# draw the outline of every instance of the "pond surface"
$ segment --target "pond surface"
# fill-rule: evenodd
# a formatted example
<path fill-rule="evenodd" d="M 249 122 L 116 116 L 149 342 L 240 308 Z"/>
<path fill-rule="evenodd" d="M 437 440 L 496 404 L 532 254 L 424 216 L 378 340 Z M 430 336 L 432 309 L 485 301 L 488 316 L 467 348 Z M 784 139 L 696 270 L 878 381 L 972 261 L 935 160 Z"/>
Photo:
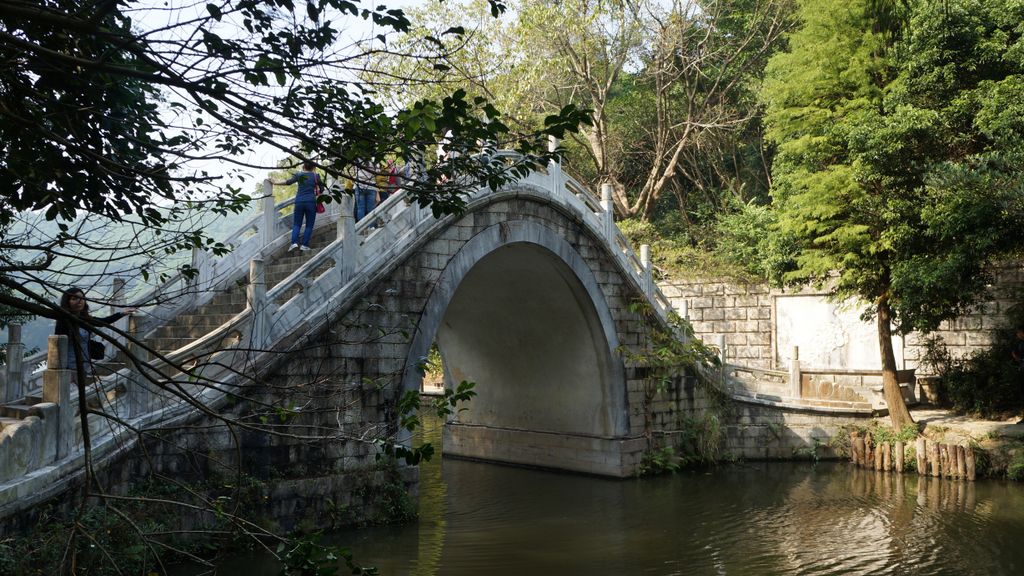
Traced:
<path fill-rule="evenodd" d="M 989 480 L 972 483 L 883 474 L 853 468 L 844 463 L 743 463 L 706 471 L 630 480 L 614 480 L 439 458 L 421 469 L 420 523 L 336 533 L 328 540 L 350 547 L 360 564 L 377 566 L 383 576 L 617 575 L 948 574 L 1005 575 L 1024 574 L 1024 485 Z M 239 558 L 221 567 L 220 574 L 260 576 L 278 573 L 265 559 Z"/>

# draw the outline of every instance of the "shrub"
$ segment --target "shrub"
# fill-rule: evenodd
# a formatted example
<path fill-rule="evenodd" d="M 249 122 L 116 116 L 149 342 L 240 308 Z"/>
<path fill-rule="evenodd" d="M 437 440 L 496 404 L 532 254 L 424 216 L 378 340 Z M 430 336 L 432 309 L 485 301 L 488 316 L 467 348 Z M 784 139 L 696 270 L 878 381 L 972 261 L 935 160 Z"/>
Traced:
<path fill-rule="evenodd" d="M 783 274 L 793 267 L 795 251 L 794 243 L 776 230 L 777 216 L 771 207 L 748 203 L 735 206 L 735 211 L 721 213 L 716 224 L 717 239 L 714 251 L 721 260 L 741 268 L 748 274 L 776 285 L 781 285 Z"/>
<path fill-rule="evenodd" d="M 760 281 L 735 263 L 726 261 L 713 252 L 703 248 L 690 237 L 686 232 L 678 230 L 674 225 L 666 225 L 665 221 L 652 222 L 636 219 L 627 219 L 616 222 L 620 229 L 634 248 L 638 250 L 640 245 L 647 244 L 651 246 L 653 263 L 657 272 L 680 277 L 728 278 L 741 282 Z"/>
<path fill-rule="evenodd" d="M 1024 451 L 1018 451 L 1014 456 L 1008 466 L 1007 471 L 1008 478 L 1015 481 L 1024 481 Z"/>
<path fill-rule="evenodd" d="M 953 357 L 939 337 L 933 337 L 925 340 L 925 351 L 921 365 L 939 376 L 942 388 L 941 395 L 957 412 L 976 414 L 983 417 L 998 417 L 1016 409 L 1024 403 L 1021 393 L 1021 380 L 1024 376 L 1011 359 L 1011 352 L 1014 336 L 1012 331 L 1006 331 L 997 335 L 996 340 L 991 348 L 962 357 Z"/>
<path fill-rule="evenodd" d="M 676 472 L 680 467 L 679 460 L 676 456 L 674 450 L 671 446 L 667 446 L 660 449 L 647 451 L 643 456 L 640 466 L 639 475 L 650 475 L 661 474 L 667 472 Z"/>

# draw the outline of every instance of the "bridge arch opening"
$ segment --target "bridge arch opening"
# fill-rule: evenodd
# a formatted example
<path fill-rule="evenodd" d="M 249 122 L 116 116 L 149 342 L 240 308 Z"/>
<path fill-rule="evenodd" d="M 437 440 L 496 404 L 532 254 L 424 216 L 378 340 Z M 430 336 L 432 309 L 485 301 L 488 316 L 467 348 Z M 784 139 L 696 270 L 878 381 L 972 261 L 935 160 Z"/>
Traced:
<path fill-rule="evenodd" d="M 436 341 L 443 359 L 446 386 L 450 387 L 464 380 L 476 382 L 478 395 L 457 418 L 461 424 L 566 433 L 609 436 L 615 433 L 608 405 L 614 360 L 593 304 L 574 273 L 551 251 L 535 244 L 522 242 L 499 247 L 482 258 L 467 274 L 457 288 L 438 327 Z"/>
<path fill-rule="evenodd" d="M 627 432 L 626 393 L 622 364 L 616 353 L 618 341 L 612 316 L 595 276 L 578 252 L 556 232 L 532 222 L 503 222 L 476 235 L 450 260 L 428 301 L 410 352 L 410 364 L 425 356 L 435 341 L 443 359 L 445 386 L 451 389 L 464 380 L 475 382 L 477 395 L 446 429 L 444 450 L 449 454 L 543 466 L 566 467 L 523 452 L 515 444 L 536 446 L 538 441 L 564 445 L 623 436 Z M 418 388 L 422 378 L 407 370 L 406 389 Z"/>

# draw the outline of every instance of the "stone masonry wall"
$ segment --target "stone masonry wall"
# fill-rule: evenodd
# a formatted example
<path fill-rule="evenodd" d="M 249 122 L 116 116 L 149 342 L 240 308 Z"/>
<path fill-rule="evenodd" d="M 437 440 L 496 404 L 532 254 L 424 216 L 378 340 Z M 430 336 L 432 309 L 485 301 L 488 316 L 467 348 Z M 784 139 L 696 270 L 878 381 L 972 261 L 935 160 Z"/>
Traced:
<path fill-rule="evenodd" d="M 1014 307 L 1019 308 L 1024 299 L 1024 262 L 1008 262 L 996 266 L 992 271 L 994 279 L 986 297 L 966 315 L 944 323 L 931 335 L 940 337 L 951 354 L 958 358 L 989 349 L 1000 331 L 1013 330 Z M 908 362 L 908 367 L 917 365 L 925 351 L 922 335 L 914 333 L 907 336 L 904 355 Z M 1016 318 L 1024 316 L 1017 312 Z"/>
<path fill-rule="evenodd" d="M 684 306 L 696 336 L 709 344 L 717 344 L 719 336 L 724 337 L 731 362 L 761 368 L 770 368 L 772 357 L 772 294 L 767 287 L 756 285 L 737 285 L 715 281 L 672 280 L 658 283 L 677 310 Z"/>
<path fill-rule="evenodd" d="M 789 410 L 743 402 L 733 402 L 733 413 L 726 431 L 726 451 L 731 457 L 749 459 L 827 459 L 840 457 L 835 448 L 833 439 L 842 440 L 844 427 L 853 425 L 864 426 L 864 417 L 858 417 L 798 410 Z"/>
<path fill-rule="evenodd" d="M 719 337 L 724 336 L 730 363 L 766 369 L 777 368 L 774 357 L 788 358 L 788 352 L 776 352 L 773 341 L 776 318 L 773 301 L 776 296 L 795 294 L 761 285 L 739 285 L 713 280 L 670 279 L 660 282 L 660 287 L 677 309 L 685 305 L 696 335 L 707 343 L 716 345 Z M 1011 328 L 1008 316 L 1011 307 L 1019 303 L 1024 285 L 1024 269 L 1019 262 L 1001 264 L 993 269 L 994 282 L 986 297 L 966 315 L 944 323 L 933 335 L 941 338 L 954 356 L 964 356 L 990 348 L 997 331 Z M 915 368 L 924 353 L 923 337 L 917 333 L 906 336 L 903 352 L 907 368 Z M 818 294 L 809 290 L 797 294 Z"/>
<path fill-rule="evenodd" d="M 693 377 L 673 379 L 652 401 L 652 429 L 651 448 L 655 450 L 671 446 L 677 455 L 693 448 L 693 434 L 721 433 L 718 456 L 724 460 L 747 459 L 756 460 L 827 459 L 840 457 L 835 448 L 833 438 L 844 437 L 844 427 L 865 424 L 864 417 L 807 410 L 786 409 L 747 402 L 734 399 L 716 400 L 708 390 L 698 385 Z M 643 381 L 635 380 L 630 384 L 643 390 Z"/>
<path fill-rule="evenodd" d="M 328 433 L 327 411 L 312 410 L 292 420 L 293 427 L 276 436 L 257 429 L 264 417 L 275 414 L 281 391 L 254 386 L 244 393 L 252 400 L 239 401 L 220 413 L 221 417 L 207 416 L 163 430 L 148 433 L 145 441 L 96 465 L 98 482 L 109 495 L 125 495 L 150 483 L 143 493 L 170 501 L 192 502 L 202 508 L 208 507 L 189 496 L 192 489 L 212 500 L 221 499 L 224 510 L 277 533 L 362 523 L 380 518 L 388 504 L 380 499 L 389 483 L 415 493 L 418 469 L 380 467 L 375 460 L 376 449 L 369 443 Z M 80 503 L 81 478 L 66 480 L 45 506 L 35 506 L 0 521 L 0 535 L 22 533 L 34 526 L 41 514 L 62 513 L 69 516 Z M 210 512 L 158 503 L 147 516 L 173 530 L 191 530 L 211 526 L 216 517 Z M 360 400 L 346 408 L 362 410 L 362 419 L 368 416 L 376 422 L 362 421 L 364 428 L 379 425 L 381 414 L 375 406 L 377 391 L 369 395 L 354 393 Z M 318 442 L 299 437 L 305 432 L 322 436 Z M 250 426 L 225 425 L 225 420 Z"/>

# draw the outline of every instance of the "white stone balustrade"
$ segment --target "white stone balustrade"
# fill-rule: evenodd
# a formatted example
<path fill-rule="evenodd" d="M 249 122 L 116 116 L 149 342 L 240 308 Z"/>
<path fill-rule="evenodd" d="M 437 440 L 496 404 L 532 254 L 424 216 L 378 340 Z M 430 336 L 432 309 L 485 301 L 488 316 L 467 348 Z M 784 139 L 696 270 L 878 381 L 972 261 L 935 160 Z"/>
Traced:
<path fill-rule="evenodd" d="M 8 342 L 6 350 L 7 358 L 7 364 L 5 368 L 5 388 L 0 397 L 6 403 L 14 402 L 23 396 L 24 369 L 24 357 L 25 347 L 21 340 L 22 327 L 18 324 L 9 324 L 8 329 Z"/>
<path fill-rule="evenodd" d="M 73 371 L 64 369 L 62 361 L 66 356 L 69 344 L 67 336 L 62 335 L 51 335 L 48 340 L 47 360 L 48 368 L 44 371 L 42 397 L 44 402 L 58 405 L 57 441 L 56 458 L 63 458 L 71 453 L 75 437 L 74 426 L 75 407 L 72 403 L 71 392 Z"/>
<path fill-rule="evenodd" d="M 130 418 L 136 418 L 147 412 L 151 406 L 150 384 L 146 381 L 147 367 L 151 359 L 148 348 L 133 341 L 128 346 L 129 351 L 126 389 L 128 400 L 128 412 Z M 136 333 L 137 318 L 132 316 L 129 320 L 129 332 L 133 337 Z"/>

